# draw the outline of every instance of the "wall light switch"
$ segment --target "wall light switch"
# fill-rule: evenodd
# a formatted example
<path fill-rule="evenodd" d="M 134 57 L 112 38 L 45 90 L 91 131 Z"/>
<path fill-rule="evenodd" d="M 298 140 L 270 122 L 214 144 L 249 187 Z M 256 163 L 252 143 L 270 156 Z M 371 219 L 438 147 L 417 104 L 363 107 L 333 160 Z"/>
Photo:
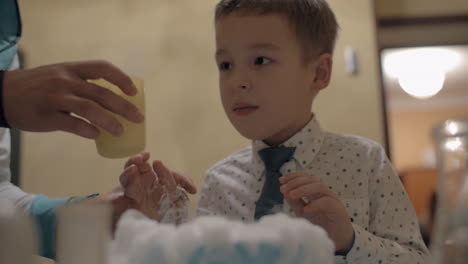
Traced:
<path fill-rule="evenodd" d="M 345 58 L 346 72 L 350 74 L 351 75 L 358 75 L 359 71 L 358 56 L 356 51 L 353 47 L 349 46 L 348 45 L 345 49 Z"/>

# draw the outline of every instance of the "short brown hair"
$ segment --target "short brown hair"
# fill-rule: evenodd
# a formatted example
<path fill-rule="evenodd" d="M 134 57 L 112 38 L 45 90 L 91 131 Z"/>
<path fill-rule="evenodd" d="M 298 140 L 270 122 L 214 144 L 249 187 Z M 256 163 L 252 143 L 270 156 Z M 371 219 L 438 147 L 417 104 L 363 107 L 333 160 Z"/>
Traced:
<path fill-rule="evenodd" d="M 222 0 L 216 5 L 215 16 L 215 22 L 221 18 L 233 13 L 238 13 L 246 15 L 259 15 L 276 14 L 285 15 L 295 29 L 299 40 L 304 46 L 307 55 L 320 55 L 324 53 L 333 53 L 337 36 L 337 32 L 339 27 L 335 15 L 329 6 L 326 0 Z"/>

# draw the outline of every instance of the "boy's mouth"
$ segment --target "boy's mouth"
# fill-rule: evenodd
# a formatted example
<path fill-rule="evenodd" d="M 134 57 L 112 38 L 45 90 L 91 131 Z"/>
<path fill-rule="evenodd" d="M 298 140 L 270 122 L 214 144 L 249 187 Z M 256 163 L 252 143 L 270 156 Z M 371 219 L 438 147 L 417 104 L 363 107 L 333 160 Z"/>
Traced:
<path fill-rule="evenodd" d="M 250 114 L 256 111 L 260 107 L 246 103 L 236 103 L 232 109 L 235 114 L 241 116 L 245 116 Z"/>

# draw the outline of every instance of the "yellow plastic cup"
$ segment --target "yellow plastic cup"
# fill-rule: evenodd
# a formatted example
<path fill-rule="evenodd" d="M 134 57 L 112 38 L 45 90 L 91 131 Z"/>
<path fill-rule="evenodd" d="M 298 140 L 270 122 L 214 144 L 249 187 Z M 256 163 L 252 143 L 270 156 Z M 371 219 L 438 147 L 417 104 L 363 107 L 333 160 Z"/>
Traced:
<path fill-rule="evenodd" d="M 145 149 L 145 127 L 145 121 L 138 123 L 134 123 L 119 115 L 111 113 L 123 126 L 123 132 L 121 136 L 114 136 L 105 130 L 98 127 L 100 134 L 95 140 L 98 153 L 102 156 L 108 158 L 126 158 L 141 152 Z M 134 96 L 128 96 L 122 92 L 119 88 L 103 79 L 93 80 L 88 80 L 91 82 L 102 87 L 109 89 L 133 104 L 143 113 L 145 113 L 144 86 L 143 80 L 136 77 L 131 78 L 137 89 L 137 94 Z"/>

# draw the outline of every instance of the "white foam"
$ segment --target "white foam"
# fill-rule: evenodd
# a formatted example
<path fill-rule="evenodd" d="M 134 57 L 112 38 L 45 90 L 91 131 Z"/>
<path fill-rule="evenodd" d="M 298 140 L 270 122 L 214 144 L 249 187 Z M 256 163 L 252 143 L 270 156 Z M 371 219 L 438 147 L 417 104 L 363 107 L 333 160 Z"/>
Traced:
<path fill-rule="evenodd" d="M 255 263 L 282 263 L 287 264 L 298 263 L 331 264 L 334 260 L 334 245 L 322 228 L 314 225 L 303 219 L 295 218 L 280 214 L 263 217 L 259 222 L 247 223 L 232 221 L 220 217 L 210 216 L 205 216 L 197 218 L 188 223 L 177 226 L 169 224 L 161 224 L 147 218 L 139 212 L 134 210 L 129 210 L 122 217 L 118 225 L 115 239 L 111 244 L 109 263 L 116 264 L 151 264 L 222 263 L 245 263 L 246 259 L 256 259 Z M 271 252 L 279 255 L 272 261 Z"/>
<path fill-rule="evenodd" d="M 160 206 L 159 211 L 158 209 L 158 214 L 162 216 L 161 223 L 175 223 L 178 225 L 187 222 L 189 218 L 188 216 L 189 208 L 189 199 L 187 194 L 183 188 L 177 185 L 176 192 L 172 195 L 168 195 L 165 193 L 161 198 L 159 202 Z"/>

